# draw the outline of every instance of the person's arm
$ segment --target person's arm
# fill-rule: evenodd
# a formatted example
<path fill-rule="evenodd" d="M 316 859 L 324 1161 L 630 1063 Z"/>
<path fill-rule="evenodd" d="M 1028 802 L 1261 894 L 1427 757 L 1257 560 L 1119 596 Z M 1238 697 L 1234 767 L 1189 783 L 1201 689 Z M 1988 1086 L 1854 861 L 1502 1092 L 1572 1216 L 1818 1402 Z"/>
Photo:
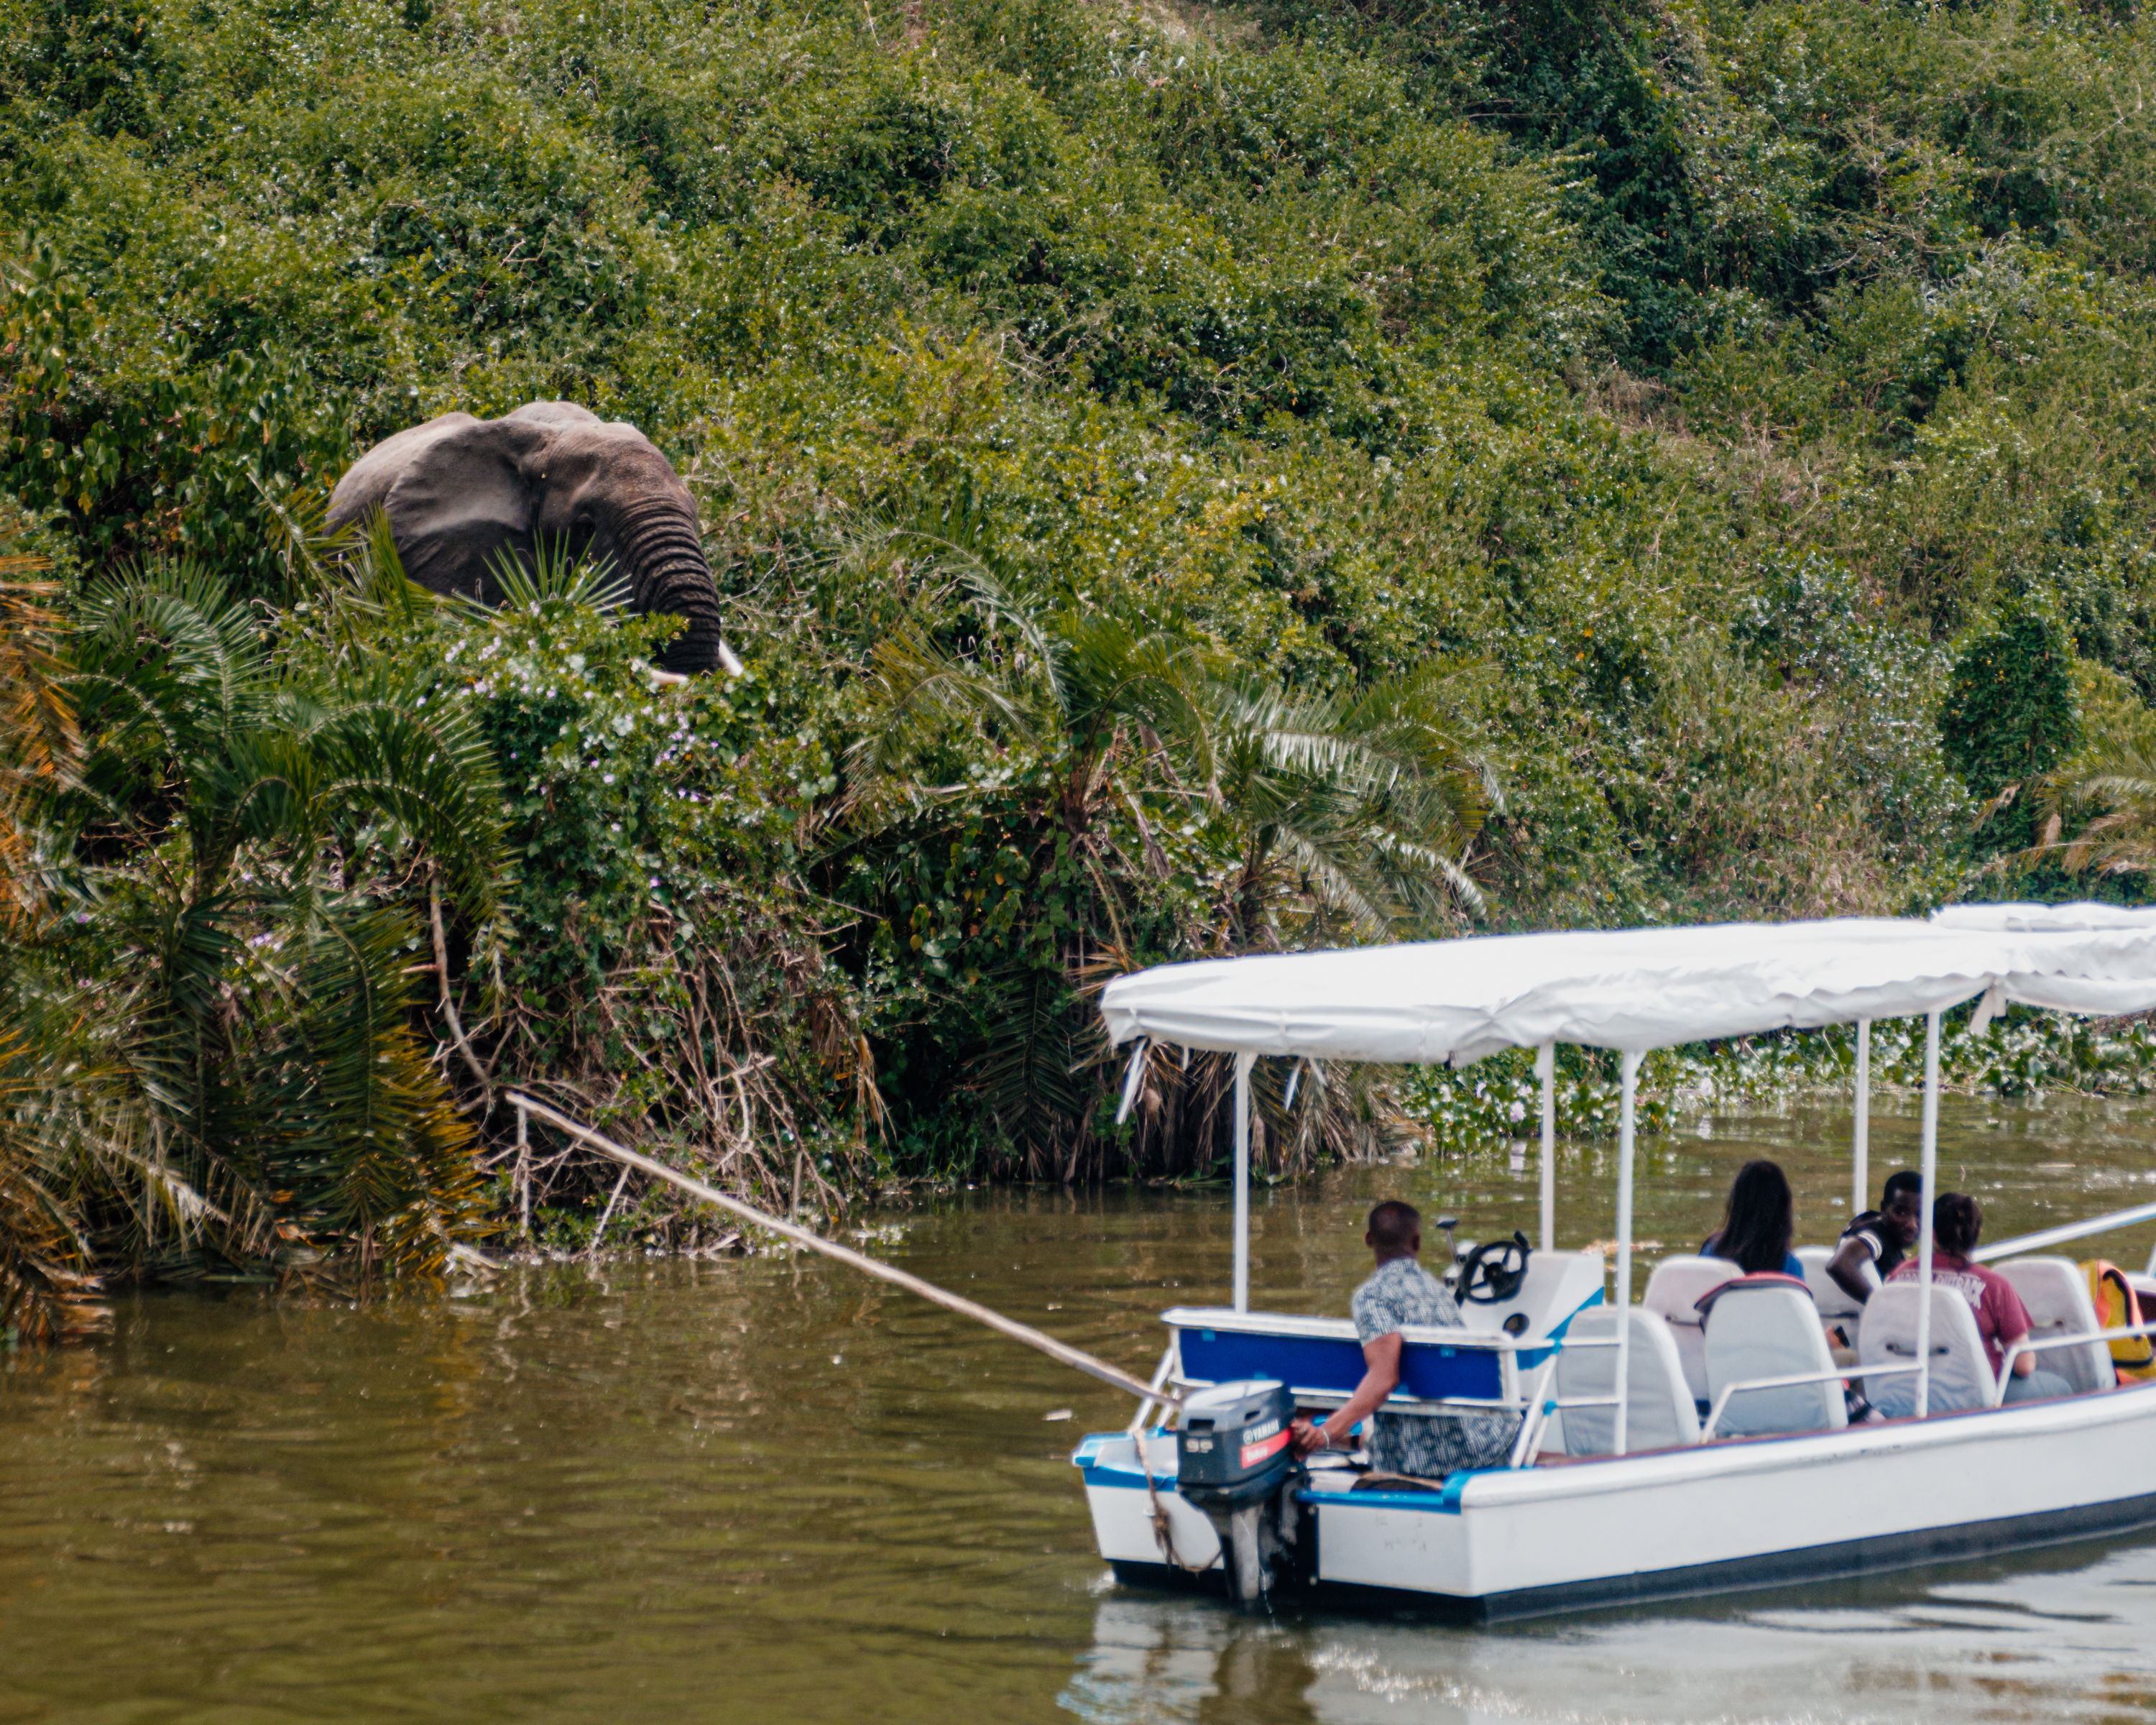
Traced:
<path fill-rule="evenodd" d="M 1299 1426 L 1296 1442 L 1297 1453 L 1306 1455 L 1338 1442 L 1358 1423 L 1378 1409 L 1399 1384 L 1403 1337 L 1394 1331 L 1363 1344 L 1367 1371 L 1347 1404 L 1322 1423 Z"/>
<path fill-rule="evenodd" d="M 2034 1353 L 2025 1353 L 2015 1356 L 2011 1366 L 2012 1375 L 2018 1377 L 2029 1377 L 2036 1368 L 2036 1357 Z M 2030 1331 L 2025 1327 L 2020 1333 L 2002 1337 L 2002 1346 L 2009 1349 L 2027 1338 Z"/>
<path fill-rule="evenodd" d="M 1861 1305 L 1866 1303 L 1872 1289 L 1863 1271 L 1872 1261 L 1872 1255 L 1861 1237 L 1854 1235 L 1844 1240 L 1825 1266 L 1828 1274 L 1841 1289 Z"/>

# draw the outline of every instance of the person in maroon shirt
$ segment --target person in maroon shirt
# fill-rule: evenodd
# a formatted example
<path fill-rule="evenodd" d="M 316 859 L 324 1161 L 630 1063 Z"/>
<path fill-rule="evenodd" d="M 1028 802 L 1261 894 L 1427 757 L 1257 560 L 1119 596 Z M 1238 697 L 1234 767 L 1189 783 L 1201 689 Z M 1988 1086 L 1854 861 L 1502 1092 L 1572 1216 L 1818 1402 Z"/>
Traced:
<path fill-rule="evenodd" d="M 1933 1285 L 1953 1288 L 1968 1300 L 1995 1378 L 2008 1348 L 2026 1337 L 2032 1325 L 2024 1304 L 2005 1277 L 1968 1259 L 1979 1238 L 1982 1223 L 1980 1207 L 1973 1197 L 1949 1193 L 1937 1199 L 1933 1211 Z M 2019 1354 L 2001 1401 L 2009 1404 L 2050 1399 L 2072 1394 L 2071 1387 L 2061 1375 L 2038 1368 L 2036 1354 Z M 1891 1281 L 1916 1281 L 1920 1268 L 1917 1257 L 1911 1256 L 1892 1272 Z"/>

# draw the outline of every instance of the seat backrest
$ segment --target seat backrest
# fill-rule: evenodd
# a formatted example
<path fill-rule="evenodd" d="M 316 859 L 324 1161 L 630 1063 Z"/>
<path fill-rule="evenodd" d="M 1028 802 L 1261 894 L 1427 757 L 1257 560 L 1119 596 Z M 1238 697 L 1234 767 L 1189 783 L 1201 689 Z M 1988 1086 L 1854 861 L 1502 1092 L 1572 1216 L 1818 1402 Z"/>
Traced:
<path fill-rule="evenodd" d="M 1914 1364 L 1919 1305 L 1928 1291 L 1932 1307 L 1929 1412 L 1943 1413 L 1991 1407 L 1997 1403 L 1997 1385 L 1974 1317 L 1964 1297 L 1953 1288 L 1890 1279 L 1866 1303 L 1859 1332 L 1859 1358 L 1863 1365 Z M 1916 1378 L 1913 1373 L 1865 1380 L 1865 1394 L 1879 1412 L 1889 1418 L 1908 1417 L 1914 1410 Z"/>
<path fill-rule="evenodd" d="M 1658 1263 L 1650 1276 L 1641 1307 L 1661 1317 L 1671 1327 L 1686 1384 L 1696 1403 L 1707 1400 L 1708 1392 L 1704 1354 L 1703 1320 L 1695 1303 L 1707 1292 L 1743 1274 L 1734 1261 L 1721 1258 L 1684 1255 L 1667 1258 Z"/>
<path fill-rule="evenodd" d="M 1701 1425 L 1670 1327 L 1659 1315 L 1636 1307 L 1630 1312 L 1630 1357 L 1627 1364 L 1627 1454 L 1696 1444 Z M 1558 1359 L 1555 1384 L 1559 1398 L 1611 1396 L 1614 1393 L 1618 1353 L 1614 1347 L 1576 1348 L 1573 1343 L 1609 1340 L 1616 1335 L 1614 1311 L 1597 1307 L 1573 1319 Z M 1615 1410 L 1605 1407 L 1563 1410 L 1563 1452 L 1573 1456 L 1613 1453 Z"/>
<path fill-rule="evenodd" d="M 1712 1307 L 1705 1328 L 1705 1356 L 1710 1397 L 1717 1398 L 1727 1386 L 1756 1378 L 1833 1371 L 1833 1363 L 1816 1307 L 1805 1292 L 1785 1281 L 1733 1287 L 1724 1291 Z M 1839 1380 L 1771 1389 L 1739 1391 L 1732 1397 L 1717 1430 L 1717 1435 L 1792 1432 L 1837 1429 L 1846 1425 L 1845 1403 Z"/>
<path fill-rule="evenodd" d="M 1803 1266 L 1804 1277 L 1813 1295 L 1818 1313 L 1823 1318 L 1830 1320 L 1855 1317 L 1861 1312 L 1861 1303 L 1852 1298 L 1827 1271 L 1827 1266 L 1837 1249 L 1820 1246 L 1796 1247 L 1795 1254 Z M 1868 1263 L 1863 1268 L 1870 1286 L 1875 1290 L 1880 1282 L 1875 1267 Z"/>
<path fill-rule="evenodd" d="M 2076 1261 L 2059 1257 L 2026 1257 L 2007 1260 L 1993 1266 L 2010 1284 L 2030 1314 L 2032 1339 L 2041 1340 L 2064 1335 L 2092 1334 L 2099 1327 L 2087 1278 Z M 2036 1368 L 2058 1373 L 2079 1394 L 2112 1387 L 2118 1380 L 2106 1346 L 2093 1343 L 2087 1347 L 2050 1348 L 2035 1356 Z"/>

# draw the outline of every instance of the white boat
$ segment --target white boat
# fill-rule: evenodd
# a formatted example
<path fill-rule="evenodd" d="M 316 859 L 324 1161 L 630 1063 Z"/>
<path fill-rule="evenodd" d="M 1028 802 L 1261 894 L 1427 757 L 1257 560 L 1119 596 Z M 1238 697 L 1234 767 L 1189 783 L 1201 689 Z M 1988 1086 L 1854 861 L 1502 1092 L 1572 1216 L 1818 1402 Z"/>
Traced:
<path fill-rule="evenodd" d="M 2000 1404 L 2013 1359 L 1994 1378 L 1961 1296 L 1929 1285 L 1933 1244 L 1924 1230 L 1917 1284 L 1897 1283 L 1862 1307 L 1856 1365 L 1833 1359 L 1816 1310 L 1786 1286 L 1702 1327 L 1693 1302 L 1736 1266 L 1688 1258 L 1660 1265 L 1635 1307 L 1631 1223 L 1637 1070 L 1649 1049 L 1787 1028 L 1858 1027 L 1852 1193 L 1867 1208 L 1868 1045 L 1873 1019 L 1922 1015 L 1928 1020 L 1922 1172 L 1926 1216 L 1936 1190 L 1939 1014 L 1973 999 L 1981 1022 L 2010 1002 L 2101 1015 L 2156 1009 L 2156 911 L 2025 906 L 1964 907 L 1922 922 L 1878 919 L 1506 937 L 1171 966 L 1117 979 L 1101 1005 L 1113 1040 L 1136 1043 L 1126 1106 L 1152 1047 L 1188 1047 L 1236 1056 L 1235 1265 L 1228 1306 L 1174 1308 L 1155 1387 L 1183 1404 L 1147 1404 L 1127 1431 L 1089 1435 L 1075 1451 L 1100 1550 L 1125 1584 L 1217 1589 L 1247 1607 L 1282 1589 L 1487 1619 L 1851 1575 L 2156 1525 L 2156 1384 L 2118 1379 L 2109 1344 L 2152 1332 L 2148 1323 L 2100 1329 L 2079 1271 L 2043 1248 L 2156 1216 L 2155 1204 L 1978 1249 L 2022 1291 L 2036 1325 L 2027 1346 L 2077 1392 L 2056 1399 Z M 1519 1287 L 1462 1304 L 1465 1328 L 1408 1332 L 1389 1413 L 1419 1418 L 1496 1407 L 1521 1416 L 1509 1466 L 1453 1473 L 1434 1489 L 1372 1484 L 1346 1456 L 1289 1467 L 1275 1419 L 1246 1427 L 1242 1483 L 1221 1488 L 1216 1425 L 1275 1408 L 1337 1409 L 1363 1373 L 1348 1320 L 1249 1311 L 1248 1076 L 1257 1058 L 1466 1063 L 1512 1046 L 1537 1048 L 1543 1082 L 1540 1238 Z M 1555 1250 L 1553 1047 L 1561 1041 L 1617 1050 L 1621 1075 L 1614 1310 L 1600 1255 Z M 1844 1382 L 1855 1379 L 1884 1417 L 1847 1424 Z"/>

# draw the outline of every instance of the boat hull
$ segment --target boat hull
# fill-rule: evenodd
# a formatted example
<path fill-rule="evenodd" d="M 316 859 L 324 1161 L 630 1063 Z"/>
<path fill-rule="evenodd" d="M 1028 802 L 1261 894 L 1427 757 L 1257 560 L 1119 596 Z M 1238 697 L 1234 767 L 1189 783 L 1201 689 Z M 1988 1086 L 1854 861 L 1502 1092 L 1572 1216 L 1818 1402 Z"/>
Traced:
<path fill-rule="evenodd" d="M 1677 1450 L 1457 1476 L 1441 1491 L 1397 1493 L 1311 1490 L 1300 1495 L 1315 1520 L 1315 1545 L 1302 1565 L 1311 1587 L 1342 1604 L 1367 1601 L 1488 1620 L 1855 1576 L 2156 1527 L 2156 1384 L 2067 1399 L 1798 1436 L 1743 1440 Z M 1217 1567 L 1199 1578 L 1163 1559 L 1152 1531 L 1149 1500 L 1122 1440 L 1091 1440 L 1080 1454 L 1101 1552 L 1131 1584 L 1220 1586 Z M 1181 1566 L 1211 1562 L 1219 1549 L 1209 1523 L 1173 1494 L 1172 1434 L 1148 1440 L 1158 1497 L 1168 1513 Z"/>

